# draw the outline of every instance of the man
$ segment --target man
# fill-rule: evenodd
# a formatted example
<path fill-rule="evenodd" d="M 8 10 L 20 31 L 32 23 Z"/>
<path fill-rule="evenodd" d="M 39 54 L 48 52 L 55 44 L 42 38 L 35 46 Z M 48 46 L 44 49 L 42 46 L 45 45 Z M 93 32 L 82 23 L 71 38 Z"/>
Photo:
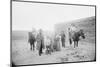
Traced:
<path fill-rule="evenodd" d="M 65 34 L 63 30 L 61 36 L 62 47 L 65 47 Z"/>
<path fill-rule="evenodd" d="M 69 41 L 70 45 L 72 44 L 71 35 L 72 37 L 71 33 L 71 29 L 69 27 L 68 29 Z"/>
<path fill-rule="evenodd" d="M 37 41 L 37 50 L 39 50 L 39 56 L 41 56 L 44 46 L 44 41 L 43 32 L 40 28 L 38 35 L 37 33 L 37 39 L 36 37 Z"/>
<path fill-rule="evenodd" d="M 71 24 L 69 28 L 68 27 L 68 32 L 70 45 L 72 44 L 72 39 L 71 39 L 74 32 L 77 32 L 78 30 L 77 26 L 74 25 L 76 24 Z"/>

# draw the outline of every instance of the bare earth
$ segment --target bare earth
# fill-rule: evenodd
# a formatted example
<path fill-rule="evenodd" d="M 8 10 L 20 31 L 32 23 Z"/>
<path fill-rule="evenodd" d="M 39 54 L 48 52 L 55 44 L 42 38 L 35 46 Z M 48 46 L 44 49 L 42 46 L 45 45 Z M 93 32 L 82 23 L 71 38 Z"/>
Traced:
<path fill-rule="evenodd" d="M 36 51 L 30 51 L 30 45 L 26 42 L 28 41 L 22 40 L 13 40 L 12 45 L 13 43 L 12 48 L 12 59 L 15 63 L 17 65 L 21 65 L 34 64 L 38 64 L 53 63 L 68 62 L 83 61 L 93 61 L 95 58 L 95 44 L 86 42 L 81 42 L 80 40 L 79 45 L 79 47 L 77 48 L 73 48 L 73 44 L 72 46 L 69 45 L 65 47 L 67 48 L 62 48 L 62 50 L 60 51 L 54 52 L 50 55 L 42 54 L 42 56 L 40 56 L 38 55 L 38 51 L 34 50 Z"/>
<path fill-rule="evenodd" d="M 62 50 L 60 51 L 54 52 L 50 55 L 42 54 L 42 56 L 40 56 L 38 55 L 38 51 L 34 50 L 36 51 L 30 51 L 30 46 L 28 42 L 27 43 L 28 37 L 28 33 L 23 31 L 13 31 L 12 34 L 12 58 L 13 62 L 17 65 L 21 65 L 34 64 L 39 64 L 54 63 L 69 62 L 84 61 L 91 61 L 95 60 L 96 55 L 95 52 L 95 37 L 96 39 L 95 34 L 96 36 L 95 31 L 96 31 L 95 28 L 95 17 L 88 17 L 90 18 L 86 18 L 81 20 L 74 21 L 71 23 L 75 23 L 75 25 L 79 26 L 77 27 L 83 29 L 86 35 L 86 37 L 83 41 L 83 39 L 79 41 L 79 47 L 77 48 L 73 48 L 73 45 L 70 46 L 68 43 L 68 42 L 66 44 L 66 48 L 62 48 Z M 67 29 L 66 22 L 64 23 L 58 24 L 57 27 L 57 31 L 61 29 Z M 66 42 L 67 41 L 68 41 L 67 39 Z"/>

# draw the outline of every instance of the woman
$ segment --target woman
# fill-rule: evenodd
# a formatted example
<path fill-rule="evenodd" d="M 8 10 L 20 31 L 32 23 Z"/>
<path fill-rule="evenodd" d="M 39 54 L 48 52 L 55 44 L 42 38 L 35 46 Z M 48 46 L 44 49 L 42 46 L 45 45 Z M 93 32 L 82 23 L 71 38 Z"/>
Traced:
<path fill-rule="evenodd" d="M 61 50 L 61 38 L 60 34 L 57 34 L 55 39 L 56 41 L 56 50 L 59 51 Z"/>

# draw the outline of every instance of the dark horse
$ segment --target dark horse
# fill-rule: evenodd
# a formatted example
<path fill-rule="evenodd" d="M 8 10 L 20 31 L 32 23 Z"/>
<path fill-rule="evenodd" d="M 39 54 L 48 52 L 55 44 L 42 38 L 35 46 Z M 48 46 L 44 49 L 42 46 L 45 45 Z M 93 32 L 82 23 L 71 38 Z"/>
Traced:
<path fill-rule="evenodd" d="M 36 36 L 32 34 L 32 32 L 27 33 L 29 34 L 29 38 L 28 41 L 30 44 L 30 49 L 33 50 L 34 50 L 35 46 L 35 44 L 34 44 L 36 40 L 35 37 Z"/>
<path fill-rule="evenodd" d="M 71 46 L 73 40 L 74 42 L 74 48 L 77 47 L 78 47 L 78 42 L 80 39 L 81 36 L 84 40 L 85 38 L 85 37 L 84 33 L 82 29 L 81 28 L 78 32 L 74 32 L 70 39 L 69 40 Z"/>

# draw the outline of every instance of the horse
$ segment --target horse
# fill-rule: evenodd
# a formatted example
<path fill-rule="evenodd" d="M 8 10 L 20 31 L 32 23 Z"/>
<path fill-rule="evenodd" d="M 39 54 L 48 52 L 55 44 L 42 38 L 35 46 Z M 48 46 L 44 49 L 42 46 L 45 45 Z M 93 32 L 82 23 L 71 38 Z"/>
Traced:
<path fill-rule="evenodd" d="M 35 35 L 32 34 L 32 32 L 27 33 L 29 34 L 29 38 L 28 41 L 30 44 L 30 50 L 34 50 L 35 48 L 35 44 L 36 40 Z"/>
<path fill-rule="evenodd" d="M 74 48 L 77 47 L 78 47 L 78 43 L 80 39 L 81 36 L 84 40 L 85 39 L 85 35 L 82 29 L 79 30 L 79 31 L 71 33 L 72 32 L 68 32 L 72 35 L 68 35 L 70 36 L 69 41 L 71 46 L 73 40 L 74 43 Z"/>

